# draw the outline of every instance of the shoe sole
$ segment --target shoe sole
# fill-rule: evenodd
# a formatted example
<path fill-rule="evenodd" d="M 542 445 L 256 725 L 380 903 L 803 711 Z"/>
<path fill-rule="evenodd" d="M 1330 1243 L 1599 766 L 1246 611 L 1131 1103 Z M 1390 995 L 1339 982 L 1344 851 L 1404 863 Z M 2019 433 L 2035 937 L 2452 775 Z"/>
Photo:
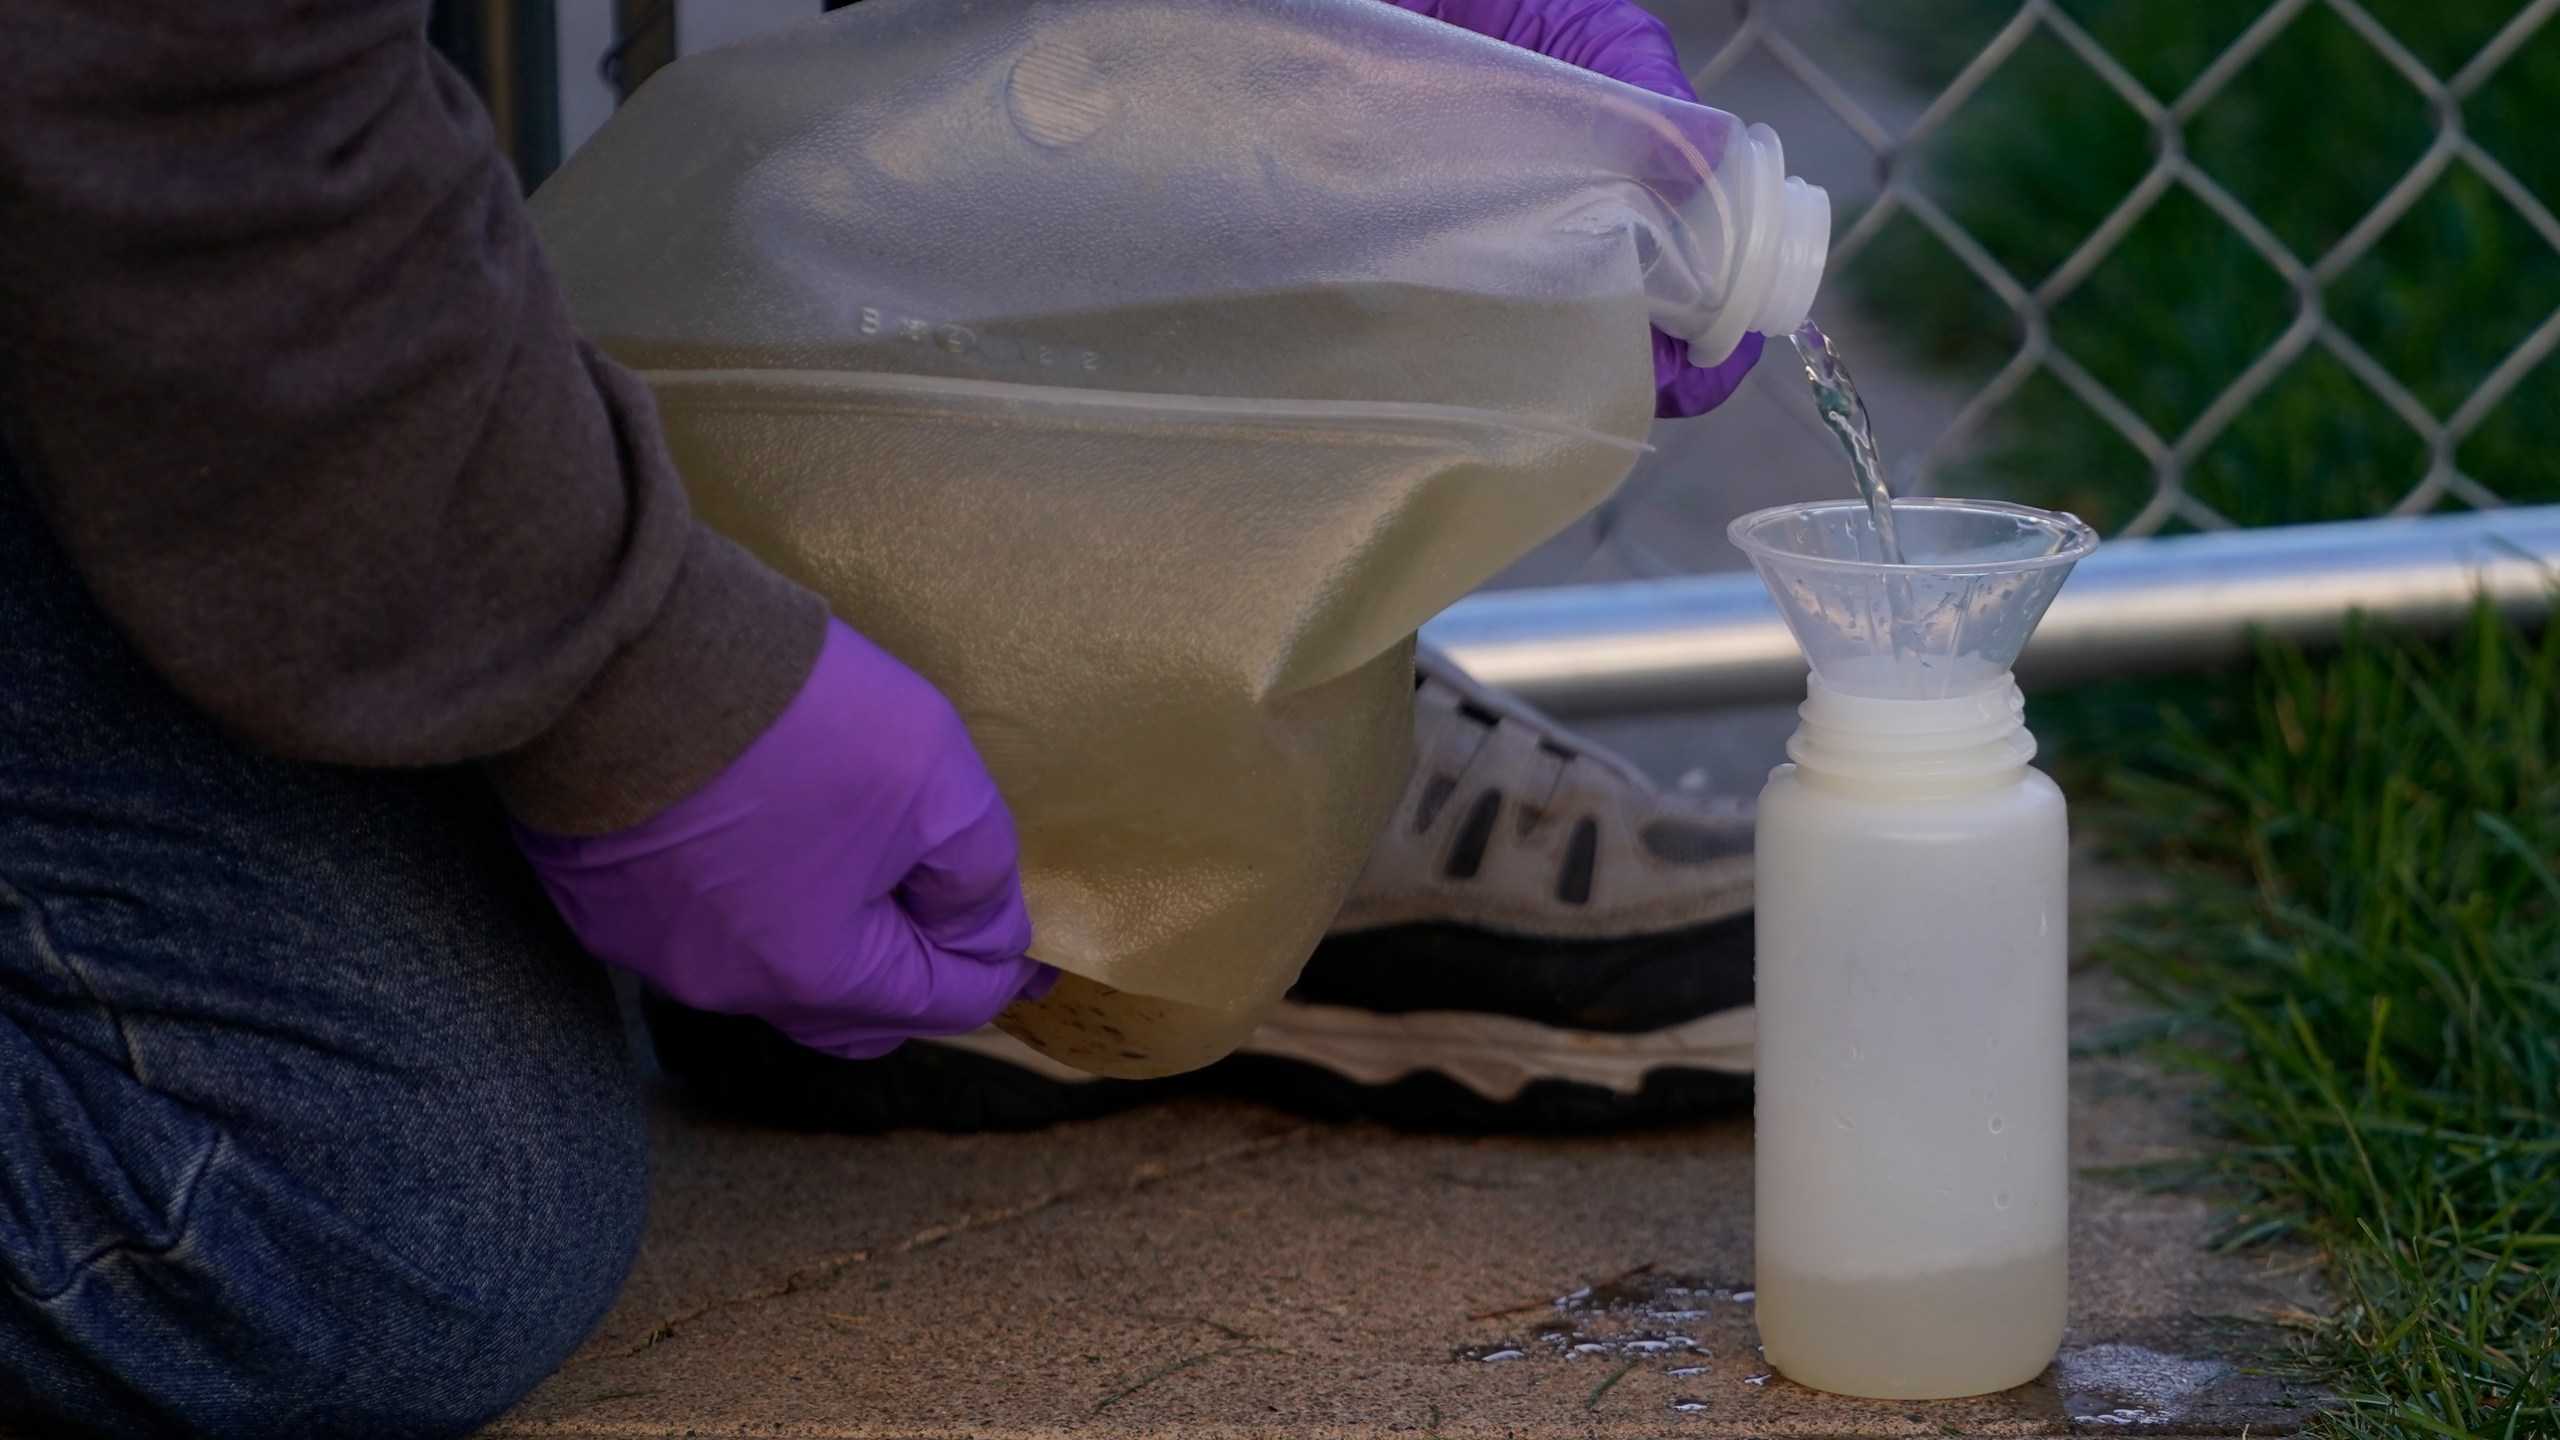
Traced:
<path fill-rule="evenodd" d="M 1564 1029 L 1501 1015 L 1444 1010 L 1384 1014 L 1347 1007 L 1284 1002 L 1234 1056 L 1204 1073 L 1208 1086 L 1324 1120 L 1370 1119 L 1405 1129 L 1446 1132 L 1584 1132 L 1691 1120 L 1742 1107 L 1750 1098 L 1755 1024 L 1752 1009 L 1742 1006 L 1651 1032 L 1609 1033 Z M 1117 1086 L 1062 1065 L 991 1028 L 965 1036 L 914 1043 L 907 1050 L 942 1049 L 1045 1076 L 1061 1086 Z"/>
<path fill-rule="evenodd" d="M 1748 1077 L 1753 1067 L 1754 1011 L 1741 1006 L 1648 1032 L 1611 1033 L 1553 1027 L 1510 1016 L 1469 1011 L 1417 1011 L 1388 1014 L 1348 1007 L 1284 1001 L 1241 1047 L 1243 1053 L 1320 1066 L 1363 1086 L 1385 1086 L 1421 1070 L 1441 1073 L 1494 1104 L 1508 1103 L 1538 1081 L 1569 1083 L 1633 1097 L 1655 1070 L 1676 1068 Z"/>
<path fill-rule="evenodd" d="M 763 1123 L 789 1129 L 864 1134 L 917 1126 L 950 1133 L 1027 1130 L 1098 1116 L 1202 1085 L 1327 1121 L 1368 1119 L 1411 1131 L 1569 1133 L 1676 1123 L 1742 1107 L 1751 1097 L 1753 1013 L 1744 1006 L 1651 1032 L 1613 1033 L 1561 1029 L 1502 1015 L 1445 1011 L 1386 1013 L 1285 1001 L 1235 1056 L 1196 1076 L 1140 1082 L 1108 1080 L 1071 1069 L 996 1030 L 909 1044 L 876 1061 L 848 1062 L 799 1047 L 759 1020 L 691 1011 L 653 997 L 646 1012 L 661 1065 L 709 1101 Z"/>
<path fill-rule="evenodd" d="M 1219 1088 L 1324 1120 L 1368 1119 L 1406 1130 L 1452 1133 L 1583 1133 L 1689 1121 L 1744 1107 L 1752 1094 L 1753 1014 L 1744 1006 L 1657 1031 L 1620 1034 L 1559 1029 L 1505 1016 L 1448 1011 L 1383 1014 L 1340 1007 L 1284 1003 L 1237 1055 L 1211 1069 L 1209 1080 Z"/>

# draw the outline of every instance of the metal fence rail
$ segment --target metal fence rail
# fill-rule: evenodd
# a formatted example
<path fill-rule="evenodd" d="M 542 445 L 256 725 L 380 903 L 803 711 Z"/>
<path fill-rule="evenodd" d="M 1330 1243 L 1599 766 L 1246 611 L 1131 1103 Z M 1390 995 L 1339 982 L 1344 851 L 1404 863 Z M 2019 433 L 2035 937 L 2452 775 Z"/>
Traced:
<path fill-rule="evenodd" d="M 2016 667 L 2022 683 L 2034 685 L 2230 663 L 2248 656 L 2257 633 L 2313 642 L 2333 637 L 2349 610 L 2388 614 L 2405 627 L 2442 630 L 2461 620 L 2478 594 L 2520 619 L 2546 613 L 2560 589 L 2560 504 L 2404 518 L 2226 531 L 2110 544 L 2079 565 Z M 1567 717 L 1681 710 L 1798 698 L 1803 692 L 1806 664 L 1755 573 L 1740 573 L 1479 593 L 1426 625 L 1422 636 L 1475 676 Z"/>
<path fill-rule="evenodd" d="M 2234 523 L 2186 490 L 2186 471 L 2270 385 L 2315 346 L 2334 356 L 2417 433 L 2427 450 L 2427 466 L 2390 509 L 2399 516 L 2427 512 L 2448 497 L 2472 507 L 2497 507 L 2502 498 L 2457 465 L 2458 448 L 2560 342 L 2560 307 L 2547 316 L 2449 412 L 2439 415 L 2327 316 L 2324 294 L 2454 166 L 2467 167 L 2506 200 L 2555 251 L 2560 251 L 2560 217 L 2464 131 L 2463 105 L 2560 11 L 2560 0 L 2531 0 L 2453 74 L 2440 76 L 2355 0 L 2275 0 L 2178 94 L 2157 96 L 2054 0 L 2028 0 L 1919 115 L 1898 133 L 1884 125 L 1789 34 L 1787 0 L 1737 0 L 1740 28 L 1694 75 L 1703 94 L 1754 54 L 1764 54 L 1801 84 L 1872 151 L 1884 188 L 1856 222 L 1835 236 L 1831 263 L 1836 274 L 1900 214 L 1921 223 L 2016 314 L 2024 336 L 2016 352 L 1939 434 L 1897 466 L 1898 487 L 1926 494 L 1933 471 L 2041 370 L 2054 376 L 2136 449 L 2150 465 L 2154 485 L 2149 501 L 2120 533 L 2147 536 L 2174 519 L 2208 531 Z M 2188 157 L 2186 129 L 2276 37 L 2307 12 L 2323 6 L 2344 21 L 2428 102 L 2435 141 L 2365 215 L 2322 254 L 2298 256 L 2264 221 Z M 2041 30 L 2056 37 L 2149 125 L 2155 155 L 2150 170 L 2052 273 L 2031 284 L 2011 272 L 1934 198 L 1916 153 Z M 2180 432 L 2159 432 L 2055 341 L 2049 315 L 2103 263 L 2162 198 L 2180 188 L 2202 201 L 2280 274 L 2293 291 L 2293 322 Z"/>

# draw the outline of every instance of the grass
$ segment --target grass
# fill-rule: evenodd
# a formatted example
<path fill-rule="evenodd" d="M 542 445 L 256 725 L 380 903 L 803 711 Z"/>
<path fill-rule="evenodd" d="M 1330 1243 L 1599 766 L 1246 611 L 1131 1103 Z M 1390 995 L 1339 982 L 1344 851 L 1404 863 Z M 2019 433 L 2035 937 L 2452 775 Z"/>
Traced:
<path fill-rule="evenodd" d="M 2307 263 L 2334 246 L 2427 150 L 2435 134 L 2423 96 L 2328 6 L 2311 5 L 2183 129 L 2187 155 Z M 2174 439 L 2293 322 L 2295 298 L 2277 271 L 2196 195 L 2172 189 L 2051 315 L 2052 339 L 2163 438 Z M 2007 270 L 2030 289 L 2057 269 L 2153 164 L 2151 131 L 2059 38 L 2041 28 L 1911 161 L 1928 191 Z M 2478 172 L 2457 164 L 2324 291 L 2325 313 L 2436 416 L 2448 416 L 2560 302 L 2560 256 Z M 2186 477 L 2191 493 L 2243 525 L 2355 517 L 2383 511 L 2426 475 L 2430 459 L 2416 431 L 2338 360 L 2316 347 L 2280 374 L 2198 458 Z M 2150 497 L 2152 472 L 2131 444 L 2050 374 L 2039 374 L 1993 420 L 1985 447 L 1938 478 L 1941 493 L 1996 494 L 2070 510 L 2112 532 Z M 1984 380 L 2021 345 L 2021 322 L 1935 237 L 1907 215 L 1892 219 L 1842 276 L 1903 349 L 1949 371 Z M 2060 0 L 2155 97 L 2174 98 L 2266 7 L 2255 0 Z M 2560 202 L 2560 22 L 2539 31 L 2461 107 L 2464 131 L 2549 209 Z M 2560 499 L 2560 359 L 2546 358 L 2455 452 L 2461 470 L 2512 501 Z M 1935 92 L 2019 9 L 2014 0 L 1863 0 L 1858 10 L 1920 86 Z M 2365 0 L 2365 7 L 2439 75 L 2451 75 L 2521 8 L 2521 0 Z"/>
<path fill-rule="evenodd" d="M 2230 1139 L 2222 1170 L 2245 1198 L 2228 1238 L 2236 1244 L 2295 1233 L 2322 1247 L 2340 1306 L 2310 1353 L 2346 1403 L 2320 1425 L 2341 1436 L 2544 1437 L 2560 1435 L 2560 624 L 2526 632 L 2482 608 L 2454 641 L 2433 646 L 2358 627 L 2338 652 L 2317 658 L 2273 646 L 2249 675 L 2149 687 L 2151 719 L 2131 722 L 2137 691 L 2121 685 L 2040 705 L 2039 728 L 2098 762 L 2080 769 L 2109 830 L 2177 875 L 2180 899 L 2112 941 L 2112 961 L 2179 1017 L 2178 1057 L 2216 1077 L 2215 1117 Z"/>

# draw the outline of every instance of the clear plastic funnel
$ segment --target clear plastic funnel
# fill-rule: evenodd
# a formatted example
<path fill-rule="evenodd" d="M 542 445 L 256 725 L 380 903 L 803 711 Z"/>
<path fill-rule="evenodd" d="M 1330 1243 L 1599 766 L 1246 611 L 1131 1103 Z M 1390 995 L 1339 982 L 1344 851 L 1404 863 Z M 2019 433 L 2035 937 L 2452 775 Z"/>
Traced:
<path fill-rule="evenodd" d="M 1883 563 L 1873 517 L 1861 500 L 1783 506 L 1742 516 L 1729 526 L 1729 537 L 1751 558 L 1819 679 L 1831 691 L 1877 698 L 1937 699 L 1973 693 L 2000 684 L 2076 562 L 2097 548 L 2096 532 L 2072 515 L 1993 501 L 1903 498 L 1892 505 L 1906 564 Z"/>

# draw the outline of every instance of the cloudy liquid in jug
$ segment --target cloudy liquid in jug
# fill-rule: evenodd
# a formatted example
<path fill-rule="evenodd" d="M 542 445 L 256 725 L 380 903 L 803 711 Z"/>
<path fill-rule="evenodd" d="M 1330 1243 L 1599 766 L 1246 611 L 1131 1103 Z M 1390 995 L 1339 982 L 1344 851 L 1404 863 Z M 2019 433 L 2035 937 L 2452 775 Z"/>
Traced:
<path fill-rule="evenodd" d="M 704 519 L 826 597 L 840 615 L 943 687 L 962 711 L 1020 827 L 1037 954 L 1071 973 L 1046 999 L 1016 1007 L 1006 1026 L 1057 1059 L 1132 1079 L 1203 1065 L 1243 1039 L 1319 940 L 1400 789 L 1411 731 L 1409 637 L 1420 622 L 1604 499 L 1640 455 L 1653 401 L 1640 295 L 1622 305 L 1519 300 L 1374 284 L 944 325 L 913 341 L 904 325 L 822 347 L 613 347 L 652 380 L 678 467 Z"/>

